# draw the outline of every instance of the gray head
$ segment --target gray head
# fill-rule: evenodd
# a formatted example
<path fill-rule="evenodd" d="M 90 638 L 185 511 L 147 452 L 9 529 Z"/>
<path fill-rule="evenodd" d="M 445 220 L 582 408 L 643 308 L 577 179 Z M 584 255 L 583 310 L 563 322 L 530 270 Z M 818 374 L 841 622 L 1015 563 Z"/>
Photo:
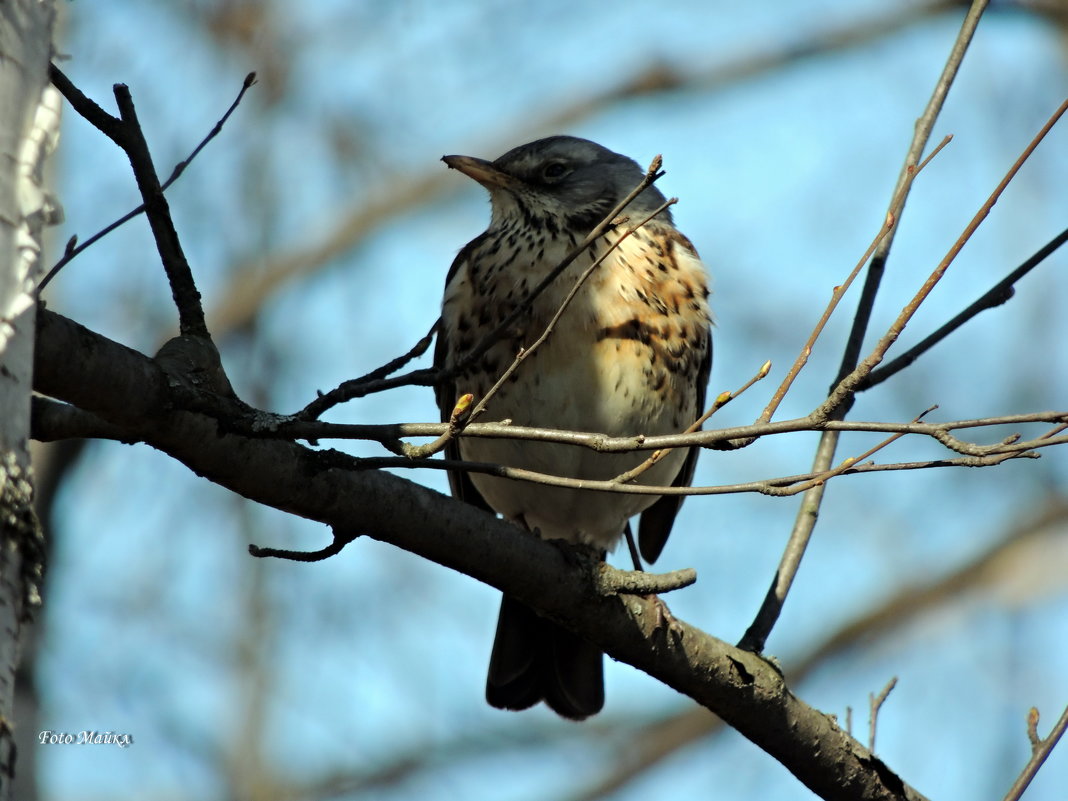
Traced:
<path fill-rule="evenodd" d="M 552 136 L 514 148 L 492 162 L 465 156 L 446 156 L 442 158 L 449 167 L 457 169 L 480 183 L 490 192 L 493 212 L 491 228 L 532 217 L 550 229 L 559 228 L 585 234 L 641 182 L 645 171 L 634 161 L 588 140 L 569 136 Z M 627 214 L 632 216 L 650 212 L 664 202 L 664 196 L 654 187 L 649 187 L 627 207 Z M 670 222 L 670 213 L 665 210 L 660 216 Z"/>

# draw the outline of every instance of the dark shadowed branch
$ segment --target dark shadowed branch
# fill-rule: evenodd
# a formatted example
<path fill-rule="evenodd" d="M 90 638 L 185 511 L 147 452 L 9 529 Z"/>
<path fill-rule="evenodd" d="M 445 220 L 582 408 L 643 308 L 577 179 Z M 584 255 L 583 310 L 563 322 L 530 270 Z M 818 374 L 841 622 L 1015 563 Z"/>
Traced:
<path fill-rule="evenodd" d="M 929 350 L 983 311 L 1002 305 L 1012 298 L 1015 292 L 1015 284 L 1056 251 L 1068 240 L 1068 229 L 1065 229 L 975 301 L 903 354 L 875 369 L 857 384 L 856 390 L 860 392 L 880 384 L 910 365 Z"/>
<path fill-rule="evenodd" d="M 137 118 L 131 94 L 124 84 L 115 84 L 114 91 L 121 118 L 115 118 L 77 89 L 59 69 L 50 65 L 51 81 L 77 112 L 119 146 L 129 158 L 159 255 L 165 270 L 179 315 L 179 328 L 183 335 L 209 337 L 199 293 L 171 217 L 169 208 L 145 139 Z"/>
<path fill-rule="evenodd" d="M 72 237 L 60 258 L 38 284 L 37 291 L 39 295 L 62 268 L 81 253 L 101 239 L 145 211 L 143 203 L 79 243 L 76 237 Z M 161 185 L 162 191 L 166 191 L 184 172 L 206 145 L 221 132 L 224 125 L 240 103 L 248 89 L 255 83 L 256 73 L 249 73 L 246 77 L 236 99 L 208 133 L 186 158 L 176 164 L 170 175 Z M 72 95 L 86 108 L 88 101 L 61 72 L 55 70 L 52 77 L 68 96 L 68 101 Z M 93 109 L 91 113 L 103 120 Z"/>
<path fill-rule="evenodd" d="M 152 360 L 46 310 L 40 316 L 34 387 L 40 392 L 77 406 L 129 431 L 214 482 L 259 503 L 326 524 L 336 532 L 374 537 L 495 586 L 597 644 L 612 656 L 639 668 L 710 708 L 780 761 L 813 791 L 827 799 L 917 799 L 922 798 L 874 755 L 826 716 L 797 699 L 784 684 L 778 671 L 758 656 L 736 649 L 677 619 L 671 630 L 679 636 L 666 638 L 658 631 L 653 600 L 636 595 L 602 595 L 583 564 L 567 557 L 560 549 L 480 510 L 383 471 L 347 471 L 345 456 L 275 439 L 254 439 L 221 431 L 217 420 L 200 412 L 183 411 L 172 379 Z"/>

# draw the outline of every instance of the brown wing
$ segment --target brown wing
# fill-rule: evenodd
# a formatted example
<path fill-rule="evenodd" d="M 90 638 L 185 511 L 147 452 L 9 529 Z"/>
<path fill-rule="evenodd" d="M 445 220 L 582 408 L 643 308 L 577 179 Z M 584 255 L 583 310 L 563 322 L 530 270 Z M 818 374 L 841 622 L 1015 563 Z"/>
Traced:
<path fill-rule="evenodd" d="M 649 563 L 655 562 L 661 553 L 685 496 L 679 495 L 668 495 L 661 498 L 641 514 L 639 524 L 639 546 L 642 557 Z M 700 367 L 697 378 L 697 406 L 698 414 L 704 411 L 707 384 L 709 379 L 712 360 L 712 337 L 709 333 L 706 355 Z M 699 449 L 694 446 L 689 452 L 672 486 L 683 487 L 690 486 L 693 480 Z"/>
<path fill-rule="evenodd" d="M 448 470 L 448 475 L 451 493 L 456 498 L 489 511 L 493 511 L 478 492 L 465 471 Z M 434 387 L 441 421 L 445 422 L 449 420 L 456 403 L 456 388 L 454 379 L 439 380 Z M 434 357 L 434 369 L 441 370 L 452 361 L 444 332 L 445 327 L 443 323 L 439 328 Z M 470 253 L 485 237 L 485 233 L 469 243 L 461 250 L 452 264 L 446 278 L 446 287 L 452 281 L 460 266 Z M 460 460 L 458 442 L 454 439 L 445 448 L 445 458 L 452 460 Z"/>

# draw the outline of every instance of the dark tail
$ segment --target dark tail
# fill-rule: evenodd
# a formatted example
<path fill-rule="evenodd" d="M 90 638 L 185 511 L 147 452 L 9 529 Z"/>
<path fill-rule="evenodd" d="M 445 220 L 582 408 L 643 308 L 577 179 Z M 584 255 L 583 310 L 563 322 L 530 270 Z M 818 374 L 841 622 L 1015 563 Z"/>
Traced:
<path fill-rule="evenodd" d="M 574 720 L 581 720 L 600 711 L 604 704 L 603 655 L 598 648 L 537 614 L 527 606 L 505 595 L 502 600 L 495 640 L 490 661 L 486 693 L 487 701 L 496 708 L 522 710 L 544 700 L 548 706 L 562 716 Z"/>

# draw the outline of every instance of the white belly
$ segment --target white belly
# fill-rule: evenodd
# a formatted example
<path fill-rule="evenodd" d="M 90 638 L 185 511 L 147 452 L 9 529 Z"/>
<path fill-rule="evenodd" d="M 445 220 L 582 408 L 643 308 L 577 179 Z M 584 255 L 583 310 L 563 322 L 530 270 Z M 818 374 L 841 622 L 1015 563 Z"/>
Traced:
<path fill-rule="evenodd" d="M 695 411 L 661 403 L 656 393 L 649 392 L 639 343 L 599 342 L 580 354 L 569 344 L 568 331 L 560 331 L 558 340 L 550 341 L 519 367 L 517 380 L 504 386 L 491 401 L 484 421 L 511 419 L 514 424 L 623 436 L 677 433 L 693 421 Z M 628 519 L 649 507 L 660 496 L 614 493 L 547 486 L 472 473 L 471 481 L 493 508 L 546 537 L 581 542 L 608 549 L 618 543 Z M 649 451 L 606 455 L 581 446 L 513 440 L 462 438 L 459 445 L 463 458 L 506 465 L 569 478 L 608 480 L 638 465 L 648 457 Z M 641 476 L 636 484 L 669 485 L 680 470 L 686 452 L 677 450 Z"/>

